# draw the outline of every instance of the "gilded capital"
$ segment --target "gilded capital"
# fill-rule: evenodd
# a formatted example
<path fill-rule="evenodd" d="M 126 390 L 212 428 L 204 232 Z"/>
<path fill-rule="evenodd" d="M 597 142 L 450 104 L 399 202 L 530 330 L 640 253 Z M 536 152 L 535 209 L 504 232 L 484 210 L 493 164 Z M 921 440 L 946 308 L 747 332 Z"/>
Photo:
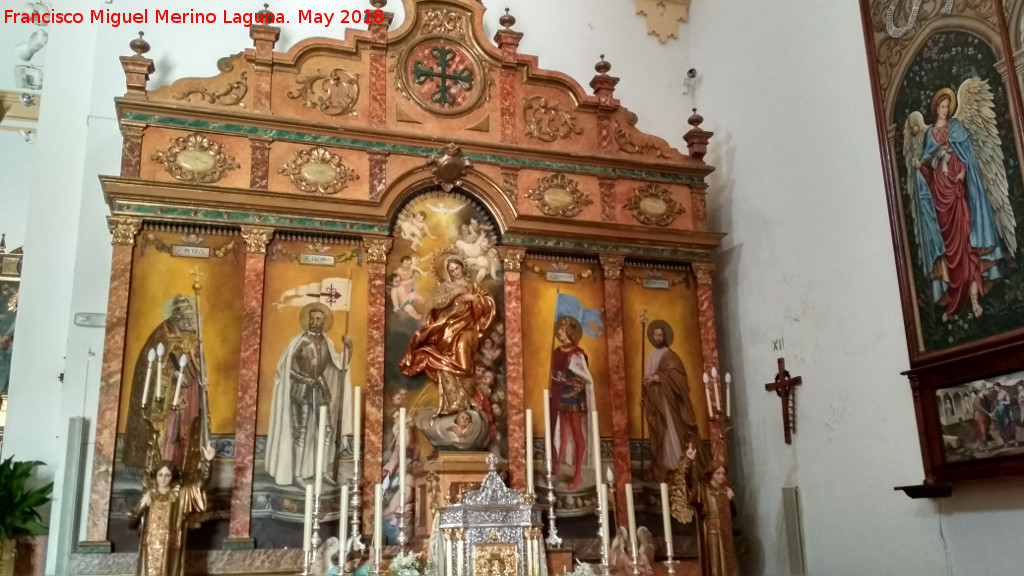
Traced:
<path fill-rule="evenodd" d="M 503 269 L 507 272 L 520 272 L 523 260 L 527 251 L 523 248 L 503 246 L 499 246 L 498 251 L 503 263 Z"/>
<path fill-rule="evenodd" d="M 392 247 L 393 241 L 391 238 L 368 237 L 364 237 L 362 246 L 368 262 L 375 263 L 386 263 L 387 256 Z"/>
<path fill-rule="evenodd" d="M 600 258 L 604 273 L 605 279 L 618 280 L 621 278 L 622 269 L 624 265 L 624 257 L 618 256 L 602 255 Z"/>
<path fill-rule="evenodd" d="M 141 228 L 142 220 L 138 217 L 110 216 L 107 218 L 108 228 L 112 235 L 112 245 L 134 245 L 135 237 Z"/>
<path fill-rule="evenodd" d="M 269 228 L 242 226 L 241 229 L 241 234 L 246 243 L 246 252 L 254 254 L 266 254 L 266 247 L 272 238 L 274 230 Z"/>
<path fill-rule="evenodd" d="M 712 277 L 714 270 L 714 265 L 711 263 L 693 263 L 692 266 L 697 278 L 698 285 L 712 285 Z"/>

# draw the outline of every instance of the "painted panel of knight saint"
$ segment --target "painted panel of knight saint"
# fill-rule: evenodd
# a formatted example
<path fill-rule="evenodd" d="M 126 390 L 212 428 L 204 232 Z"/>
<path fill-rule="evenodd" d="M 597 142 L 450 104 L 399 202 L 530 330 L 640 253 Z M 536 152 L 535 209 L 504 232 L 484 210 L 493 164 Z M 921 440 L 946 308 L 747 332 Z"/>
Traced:
<path fill-rule="evenodd" d="M 534 412 L 534 484 L 541 495 L 553 486 L 560 535 L 571 538 L 590 538 L 597 529 L 597 482 L 606 474 L 603 454 L 612 455 L 612 400 L 609 387 L 609 362 L 605 334 L 604 291 L 600 264 L 595 261 L 566 258 L 553 259 L 530 257 L 523 264 L 522 299 L 528 306 L 523 307 L 523 337 L 524 363 L 524 382 L 527 407 Z M 545 432 L 550 432 L 550 454 L 545 454 Z M 549 455 L 552 463 L 550 484 L 547 477 L 546 462 Z M 544 423 L 545 409 L 550 421 Z"/>
<path fill-rule="evenodd" d="M 437 452 L 469 452 L 492 453 L 507 459 L 507 431 L 503 269 L 497 252 L 498 230 L 490 214 L 477 201 L 458 193 L 427 190 L 410 199 L 397 216 L 394 231 L 394 245 L 388 256 L 385 331 L 385 382 L 383 446 L 385 501 L 384 535 L 388 543 L 398 542 L 398 529 L 393 517 L 398 508 L 398 432 L 400 408 L 406 408 L 409 437 L 407 456 L 410 469 Z M 406 504 L 410 512 L 414 509 L 411 497 Z M 413 486 L 411 471 L 406 486 Z"/>
<path fill-rule="evenodd" d="M 1024 190 L 1011 119 L 1008 90 L 996 66 L 1003 65 L 999 48 L 972 31 L 948 29 L 931 33 L 919 46 L 899 83 L 888 121 L 898 132 L 895 139 L 900 190 L 901 227 L 915 303 L 919 351 L 930 352 L 953 347 L 1020 328 L 1024 321 L 1024 267 L 1019 266 L 1021 219 L 1024 214 Z"/>
<path fill-rule="evenodd" d="M 119 416 L 108 535 L 116 553 L 140 550 L 140 537 L 144 564 L 150 565 L 147 554 L 161 548 L 165 533 L 177 533 L 175 526 L 159 524 L 158 519 L 189 526 L 186 546 L 198 550 L 219 548 L 227 533 L 233 472 L 234 439 L 240 354 L 245 244 L 232 233 L 207 229 L 173 228 L 143 228 L 134 249 Z M 178 493 L 197 495 L 186 503 L 175 498 Z M 184 540 L 176 552 L 167 552 L 169 559 L 184 551 Z"/>
<path fill-rule="evenodd" d="M 321 480 L 321 530 L 324 540 L 338 533 L 341 487 L 351 479 L 354 386 L 363 386 L 366 358 L 366 307 L 352 304 L 367 301 L 367 274 L 360 245 L 336 239 L 285 234 L 277 236 L 268 248 L 266 265 L 253 489 L 251 532 L 258 548 L 292 548 L 302 546 L 305 486 L 315 483 L 315 464 L 320 418 L 324 416 L 324 462 Z"/>

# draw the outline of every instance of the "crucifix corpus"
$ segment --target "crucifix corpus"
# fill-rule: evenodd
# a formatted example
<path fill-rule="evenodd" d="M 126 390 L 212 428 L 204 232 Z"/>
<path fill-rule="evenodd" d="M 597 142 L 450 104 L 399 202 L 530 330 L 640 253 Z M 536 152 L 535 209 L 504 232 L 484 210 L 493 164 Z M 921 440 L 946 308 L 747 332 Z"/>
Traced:
<path fill-rule="evenodd" d="M 792 435 L 795 431 L 795 387 L 802 384 L 802 377 L 791 377 L 790 373 L 785 369 L 785 358 L 778 358 L 778 372 L 773 383 L 765 384 L 766 391 L 775 391 L 782 400 L 782 412 L 785 442 L 790 445 L 792 441 Z"/>

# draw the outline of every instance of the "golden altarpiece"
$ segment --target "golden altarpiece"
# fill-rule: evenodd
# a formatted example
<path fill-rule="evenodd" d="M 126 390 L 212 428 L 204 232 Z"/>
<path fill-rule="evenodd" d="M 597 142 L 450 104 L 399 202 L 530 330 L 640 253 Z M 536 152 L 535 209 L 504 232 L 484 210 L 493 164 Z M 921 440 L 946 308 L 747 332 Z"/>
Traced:
<path fill-rule="evenodd" d="M 394 544 L 400 409 L 409 415 L 407 527 L 414 547 L 424 546 L 432 511 L 478 489 L 494 453 L 514 490 L 535 486 L 538 509 L 552 497 L 562 544 L 561 563 L 599 560 L 597 484 L 612 484 L 612 524 L 626 525 L 627 485 L 632 487 L 638 525 L 651 528 L 656 556 L 665 555 L 659 482 L 670 482 L 689 445 L 699 446 L 700 462 L 726 461 L 723 391 L 700 380 L 718 364 L 711 257 L 723 234 L 707 230 L 705 154 L 710 136 L 694 112 L 684 153 L 636 128 L 637 117 L 618 103 L 608 61 L 597 61 L 590 94 L 564 74 L 538 69 L 536 58 L 520 54 L 514 15 L 489 13 L 475 0 L 405 0 L 406 19 L 392 31 L 385 0 L 373 0 L 367 31 L 349 31 L 344 39 L 310 38 L 283 54 L 274 50 L 281 29 L 257 23 L 248 30 L 254 47 L 216 61 L 220 73 L 212 78 L 186 78 L 156 89 L 146 85 L 154 66 L 141 35 L 122 59 L 128 92 L 115 103 L 123 137 L 121 175 L 101 178 L 109 208 L 113 247 L 106 335 L 86 538 L 71 559 L 72 574 L 132 574 L 139 540 L 126 521 L 141 494 L 141 469 L 153 442 L 164 460 L 181 460 L 180 434 L 197 416 L 198 369 L 207 380 L 209 436 L 215 450 L 203 524 L 189 531 L 187 573 L 295 573 L 300 565 L 305 484 L 314 481 L 311 455 L 324 405 L 326 453 L 319 538 L 339 534 L 340 487 L 360 478 L 352 502 L 362 521 L 351 525 L 368 539 L 375 486 L 384 483 L 385 543 Z M 675 555 L 695 569 L 700 545 L 684 501 L 674 506 Z M 160 412 L 154 438 L 139 433 L 141 406 L 172 399 L 179 410 Z M 485 17 L 499 22 L 493 42 L 483 34 Z M 545 464 L 547 427 L 554 469 Z"/>

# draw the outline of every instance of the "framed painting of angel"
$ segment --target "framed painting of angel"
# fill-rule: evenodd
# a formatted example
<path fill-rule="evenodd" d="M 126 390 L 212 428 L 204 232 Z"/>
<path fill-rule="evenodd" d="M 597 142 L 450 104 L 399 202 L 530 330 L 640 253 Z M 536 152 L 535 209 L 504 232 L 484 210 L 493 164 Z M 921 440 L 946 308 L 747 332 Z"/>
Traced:
<path fill-rule="evenodd" d="M 1005 22 L 999 11 L 981 10 L 965 2 L 862 1 L 883 159 L 885 163 L 891 219 L 912 368 L 1024 338 L 1024 267 L 1020 262 L 1024 213 L 1024 183 L 1021 173 L 1019 82 L 1005 75 L 1010 47 L 1003 42 Z"/>

